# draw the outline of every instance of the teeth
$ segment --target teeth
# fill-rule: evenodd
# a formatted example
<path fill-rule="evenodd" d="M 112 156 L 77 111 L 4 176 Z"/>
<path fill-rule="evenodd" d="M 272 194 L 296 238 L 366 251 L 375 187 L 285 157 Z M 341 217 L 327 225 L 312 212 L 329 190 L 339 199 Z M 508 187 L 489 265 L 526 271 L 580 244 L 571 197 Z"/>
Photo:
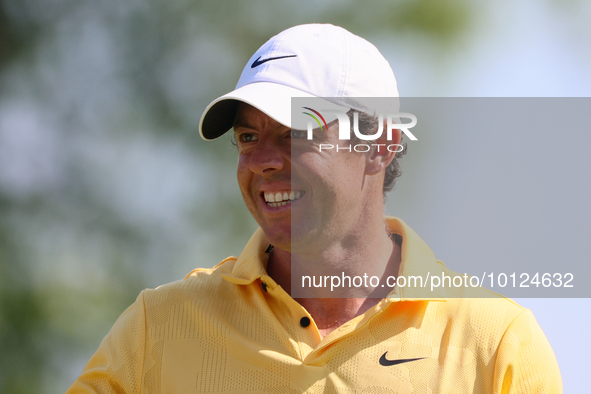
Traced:
<path fill-rule="evenodd" d="M 301 191 L 283 191 L 285 192 L 264 193 L 264 198 L 268 205 L 275 207 L 283 206 L 302 197 L 305 192 Z"/>

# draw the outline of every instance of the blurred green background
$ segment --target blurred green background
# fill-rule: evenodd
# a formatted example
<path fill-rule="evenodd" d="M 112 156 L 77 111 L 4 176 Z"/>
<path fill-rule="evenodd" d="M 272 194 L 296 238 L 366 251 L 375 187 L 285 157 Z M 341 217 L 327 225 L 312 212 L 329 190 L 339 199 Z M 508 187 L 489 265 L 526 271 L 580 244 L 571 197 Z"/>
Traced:
<path fill-rule="evenodd" d="M 210 267 L 229 255 L 238 255 L 256 226 L 242 202 L 235 180 L 236 152 L 227 138 L 204 144 L 196 130 L 202 111 L 210 101 L 233 88 L 245 63 L 262 43 L 285 28 L 301 23 L 322 22 L 337 24 L 375 43 L 393 65 L 402 95 L 426 96 L 549 95 L 588 95 L 588 81 L 561 79 L 539 84 L 527 77 L 536 70 L 511 75 L 521 58 L 517 55 L 486 73 L 492 77 L 484 82 L 469 69 L 492 64 L 494 53 L 510 54 L 517 49 L 498 48 L 498 36 L 518 40 L 531 34 L 529 19 L 547 21 L 569 38 L 589 34 L 581 22 L 589 11 L 584 2 L 546 2 L 497 5 L 466 0 L 371 1 L 297 1 L 83 0 L 0 0 L 0 393 L 64 393 L 116 319 L 142 289 L 179 279 L 196 267 Z M 581 57 L 569 74 L 583 73 L 591 55 L 573 48 L 565 50 L 568 56 Z M 563 68 L 562 63 L 542 57 L 545 67 Z M 546 44 L 561 53 L 560 42 Z"/>

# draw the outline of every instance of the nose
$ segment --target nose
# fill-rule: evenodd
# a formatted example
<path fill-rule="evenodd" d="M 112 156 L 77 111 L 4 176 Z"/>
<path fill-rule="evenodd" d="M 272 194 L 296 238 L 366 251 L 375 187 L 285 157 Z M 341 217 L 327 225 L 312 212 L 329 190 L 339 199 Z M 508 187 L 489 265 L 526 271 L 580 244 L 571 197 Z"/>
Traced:
<path fill-rule="evenodd" d="M 248 155 L 248 166 L 251 171 L 259 175 L 269 175 L 282 170 L 286 167 L 287 156 L 285 151 L 285 147 L 278 143 L 272 138 L 261 138 L 256 145 Z"/>

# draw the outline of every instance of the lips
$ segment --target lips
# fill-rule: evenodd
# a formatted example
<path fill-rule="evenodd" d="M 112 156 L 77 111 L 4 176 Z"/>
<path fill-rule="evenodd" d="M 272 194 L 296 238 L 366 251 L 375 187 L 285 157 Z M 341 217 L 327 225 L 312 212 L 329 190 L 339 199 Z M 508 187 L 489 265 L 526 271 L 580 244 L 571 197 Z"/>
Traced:
<path fill-rule="evenodd" d="M 278 207 L 286 205 L 301 198 L 306 192 L 302 190 L 279 190 L 281 191 L 263 192 L 263 196 L 265 201 L 268 206 L 273 207 Z"/>

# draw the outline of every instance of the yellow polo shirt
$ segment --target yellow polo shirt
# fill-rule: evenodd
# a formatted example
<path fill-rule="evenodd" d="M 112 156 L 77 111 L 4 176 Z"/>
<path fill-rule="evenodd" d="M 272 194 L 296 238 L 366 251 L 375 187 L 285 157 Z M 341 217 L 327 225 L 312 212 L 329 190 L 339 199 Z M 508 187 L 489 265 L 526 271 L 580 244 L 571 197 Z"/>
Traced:
<path fill-rule="evenodd" d="M 322 339 L 311 315 L 266 274 L 265 268 L 268 256 L 265 252 L 269 244 L 260 228 L 253 236 L 238 258 L 230 257 L 211 269 L 196 269 L 183 280 L 141 292 L 136 301 L 119 318 L 68 393 L 341 393 L 562 393 L 561 377 L 553 351 L 531 312 L 510 300 L 494 294 L 469 294 L 473 289 L 437 289 L 429 299 L 412 288 L 398 288 L 374 307 Z M 400 276 L 452 273 L 434 255 L 421 238 L 400 219 L 387 218 L 388 231 L 402 236 L 402 258 Z"/>

